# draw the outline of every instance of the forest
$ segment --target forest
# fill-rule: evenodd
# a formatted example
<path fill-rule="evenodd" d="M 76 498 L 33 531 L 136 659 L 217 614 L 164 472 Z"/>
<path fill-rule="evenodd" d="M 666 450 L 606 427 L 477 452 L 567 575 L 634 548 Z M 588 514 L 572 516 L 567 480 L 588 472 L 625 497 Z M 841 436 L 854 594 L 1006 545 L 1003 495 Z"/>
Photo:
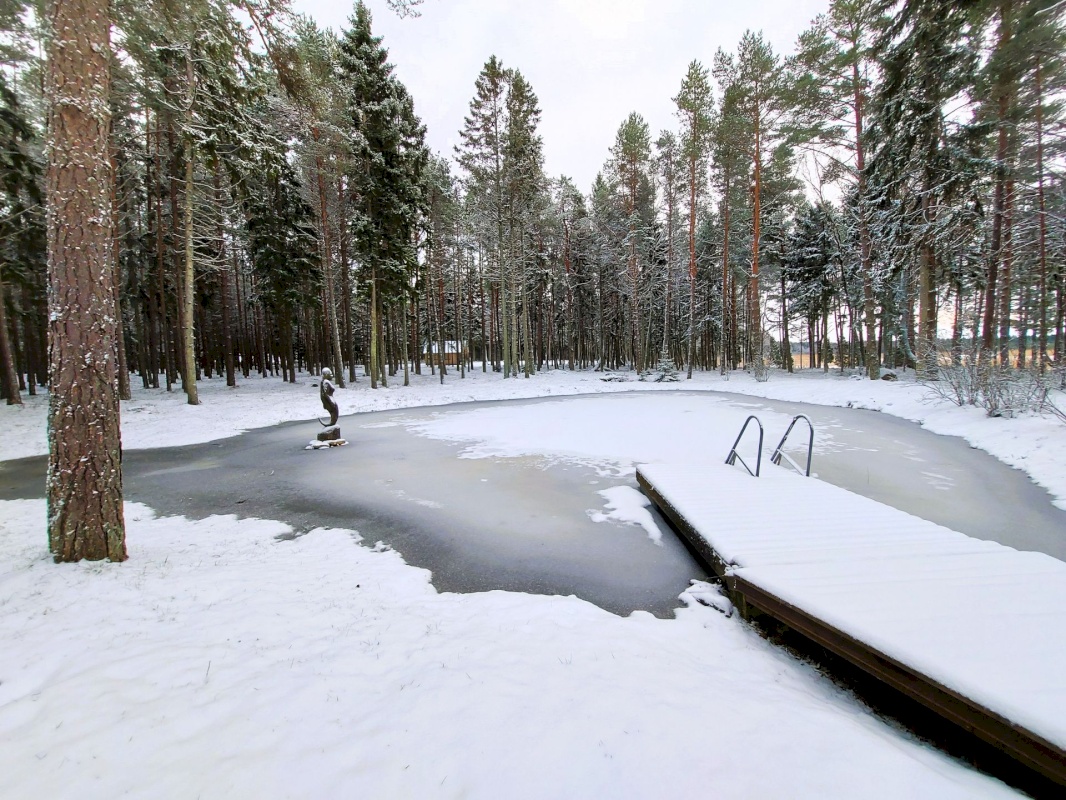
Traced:
<path fill-rule="evenodd" d="M 367 6 L 355 3 L 347 28 L 336 32 L 291 12 L 285 0 L 117 0 L 111 4 L 106 121 L 106 252 L 118 328 L 111 342 L 119 396 L 129 398 L 130 382 L 184 391 L 193 405 L 203 377 L 294 376 L 330 365 L 341 384 L 367 378 L 373 388 L 405 380 L 411 371 L 495 370 L 510 378 L 552 368 L 636 371 L 659 379 L 682 372 L 840 367 L 878 379 L 883 368 L 912 367 L 934 378 L 942 365 L 982 363 L 1052 375 L 1063 362 L 1066 298 L 1066 194 L 1063 3 L 1046 0 L 832 0 L 787 53 L 777 53 L 755 30 L 661 89 L 676 103 L 677 128 L 653 132 L 637 109 L 621 121 L 592 187 L 545 173 L 538 97 L 520 68 L 486 53 L 455 153 L 430 153 L 412 95 L 396 76 Z M 49 29 L 42 9 L 24 0 L 1 0 L 0 28 L 0 392 L 10 405 L 49 384 L 49 218 L 62 227 L 64 207 L 46 207 Z M 392 7 L 417 14 L 416 2 Z"/>

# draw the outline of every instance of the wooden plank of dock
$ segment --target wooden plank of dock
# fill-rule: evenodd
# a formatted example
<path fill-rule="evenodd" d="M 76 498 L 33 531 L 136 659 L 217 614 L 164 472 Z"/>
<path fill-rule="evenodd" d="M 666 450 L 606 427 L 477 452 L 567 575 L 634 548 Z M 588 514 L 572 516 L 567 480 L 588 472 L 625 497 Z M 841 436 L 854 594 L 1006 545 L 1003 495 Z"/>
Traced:
<path fill-rule="evenodd" d="M 1027 553 L 966 536 L 822 482 L 771 469 L 760 480 L 723 465 L 641 465 L 637 481 L 706 565 L 721 577 L 742 613 L 763 612 L 988 742 L 1051 781 L 1066 786 L 1066 564 L 1043 554 Z"/>

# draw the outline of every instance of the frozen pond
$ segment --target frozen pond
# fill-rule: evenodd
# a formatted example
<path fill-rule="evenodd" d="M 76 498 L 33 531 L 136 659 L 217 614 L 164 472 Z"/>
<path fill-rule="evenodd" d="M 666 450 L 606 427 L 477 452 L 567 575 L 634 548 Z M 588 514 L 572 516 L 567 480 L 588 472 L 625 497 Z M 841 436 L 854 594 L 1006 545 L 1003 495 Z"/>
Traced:
<path fill-rule="evenodd" d="M 315 453 L 301 448 L 320 428 L 316 422 L 292 423 L 206 444 L 124 454 L 127 499 L 143 501 L 162 512 L 199 517 L 221 512 L 283 520 L 302 530 L 322 525 L 357 529 L 370 545 L 379 540 L 399 551 L 409 563 L 431 569 L 437 589 L 463 592 L 501 589 L 548 594 L 575 594 L 619 614 L 642 608 L 663 617 L 677 606 L 677 594 L 704 573 L 658 515 L 643 506 L 632 474 L 636 462 L 721 463 L 748 413 L 758 414 L 766 428 L 764 470 L 777 469 L 767 458 L 794 413 L 807 413 L 816 427 L 814 471 L 819 478 L 970 535 L 1066 559 L 1066 513 L 1052 506 L 1048 494 L 1025 476 L 957 438 L 934 435 L 909 422 L 875 412 L 778 402 L 703 391 L 606 395 L 479 403 L 342 416 L 340 424 L 350 446 Z M 0 465 L 0 498 L 40 496 L 45 459 L 39 457 Z M 752 464 L 754 437 L 740 451 Z M 792 434 L 799 444 L 805 431 Z"/>

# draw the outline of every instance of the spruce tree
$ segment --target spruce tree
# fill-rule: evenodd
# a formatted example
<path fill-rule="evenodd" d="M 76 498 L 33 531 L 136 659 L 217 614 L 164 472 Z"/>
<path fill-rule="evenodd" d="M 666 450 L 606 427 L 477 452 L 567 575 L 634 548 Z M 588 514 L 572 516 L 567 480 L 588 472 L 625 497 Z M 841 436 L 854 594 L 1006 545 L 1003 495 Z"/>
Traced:
<path fill-rule="evenodd" d="M 871 172 L 884 206 L 891 203 L 909 218 L 905 222 L 919 262 L 919 323 L 917 351 L 920 372 L 929 377 L 935 373 L 937 248 L 935 238 L 941 195 L 953 178 L 945 117 L 947 103 L 971 83 L 975 57 L 965 38 L 972 20 L 969 14 L 974 2 L 958 3 L 947 0 L 912 0 L 901 7 L 884 32 L 879 43 L 884 78 L 876 93 L 874 127 L 870 134 L 875 146 Z"/>
<path fill-rule="evenodd" d="M 505 131 L 503 168 L 507 208 L 508 243 L 510 251 L 508 261 L 513 265 L 514 289 L 511 293 L 515 302 L 521 304 L 520 328 L 522 344 L 522 359 L 524 375 L 528 378 L 534 369 L 532 347 L 529 285 L 529 265 L 537 259 L 537 249 L 533 241 L 536 207 L 544 192 L 542 142 L 537 130 L 540 117 L 539 105 L 532 88 L 518 70 L 510 72 L 506 108 L 507 114 Z"/>
<path fill-rule="evenodd" d="M 686 185 L 686 172 L 680 145 L 673 131 L 663 130 L 655 143 L 655 167 L 658 184 L 662 191 L 662 200 L 665 210 L 667 230 L 665 236 L 666 245 L 663 299 L 663 331 L 661 359 L 672 359 L 672 340 L 671 321 L 673 304 L 675 249 L 677 233 L 678 200 Z M 690 278 L 690 307 L 694 292 Z"/>
<path fill-rule="evenodd" d="M 34 138 L 33 132 L 13 91 L 9 90 L 5 77 L 0 74 L 0 387 L 8 405 L 22 405 L 19 389 L 20 377 L 16 370 L 12 345 L 8 331 L 8 305 L 5 284 L 12 282 L 18 272 L 25 281 L 33 267 L 25 261 L 25 251 L 21 245 L 26 239 L 26 234 L 35 228 L 36 216 L 31 211 L 40 200 L 39 170 L 29 151 L 29 147 Z"/>
<path fill-rule="evenodd" d="M 352 242 L 371 296 L 371 366 L 372 386 L 387 380 L 380 350 L 383 308 L 406 295 L 408 279 L 415 263 L 414 234 L 425 204 L 422 177 L 428 155 L 424 142 L 425 130 L 416 115 L 410 94 L 394 75 L 380 37 L 372 35 L 370 11 L 359 1 L 340 42 L 339 74 L 346 93 L 349 117 L 354 133 L 351 143 L 353 169 L 348 179 L 352 209 Z"/>

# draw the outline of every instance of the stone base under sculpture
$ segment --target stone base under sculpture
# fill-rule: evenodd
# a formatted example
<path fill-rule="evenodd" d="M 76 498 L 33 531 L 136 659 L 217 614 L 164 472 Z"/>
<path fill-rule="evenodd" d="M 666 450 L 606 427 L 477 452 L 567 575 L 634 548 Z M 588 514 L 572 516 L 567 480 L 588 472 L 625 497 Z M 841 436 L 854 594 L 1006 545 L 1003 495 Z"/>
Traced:
<path fill-rule="evenodd" d="M 341 436 L 339 427 L 333 426 L 317 434 L 317 439 L 310 442 L 305 449 L 323 449 L 331 447 L 343 446 L 349 444 Z"/>
<path fill-rule="evenodd" d="M 339 440 L 341 439 L 340 430 L 338 426 L 333 426 L 328 428 L 317 434 L 317 440 L 324 442 Z"/>

